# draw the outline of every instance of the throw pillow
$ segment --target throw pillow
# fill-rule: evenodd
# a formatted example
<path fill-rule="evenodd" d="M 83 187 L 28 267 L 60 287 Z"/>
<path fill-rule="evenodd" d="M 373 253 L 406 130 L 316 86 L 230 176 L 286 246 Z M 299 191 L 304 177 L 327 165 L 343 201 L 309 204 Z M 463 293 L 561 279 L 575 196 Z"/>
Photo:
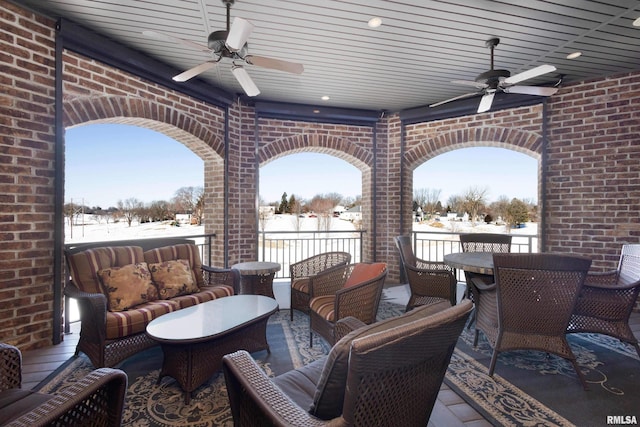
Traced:
<path fill-rule="evenodd" d="M 177 260 L 167 261 L 159 263 L 148 264 L 153 281 L 157 287 L 160 299 L 169 299 L 178 296 L 194 293 L 200 291 L 197 285 L 194 281 L 192 271 L 189 262 L 183 258 Z"/>
<path fill-rule="evenodd" d="M 123 311 L 140 304 L 157 299 L 157 291 L 151 280 L 151 275 L 145 262 L 141 262 L 120 267 L 107 268 L 98 271 L 98 275 L 107 294 L 108 298 L 108 306 L 110 311 Z"/>
<path fill-rule="evenodd" d="M 373 279 L 385 271 L 386 267 L 386 263 L 357 263 L 354 267 L 350 275 L 345 282 L 343 286 L 345 288 L 363 283 Z"/>

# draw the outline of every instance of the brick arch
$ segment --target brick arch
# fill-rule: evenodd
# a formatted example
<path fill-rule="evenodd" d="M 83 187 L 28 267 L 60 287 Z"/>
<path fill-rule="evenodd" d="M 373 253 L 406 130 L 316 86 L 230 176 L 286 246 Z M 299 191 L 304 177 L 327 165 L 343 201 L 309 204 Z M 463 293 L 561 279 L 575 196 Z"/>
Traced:
<path fill-rule="evenodd" d="M 76 97 L 63 100 L 63 124 L 65 128 L 96 123 L 111 123 L 138 126 L 159 132 L 183 144 L 204 161 L 204 180 L 205 208 L 203 224 L 206 233 L 216 233 L 216 238 L 210 255 L 213 265 L 224 265 L 224 245 L 220 243 L 224 237 L 224 184 L 225 180 L 224 169 L 224 139 L 195 118 L 178 109 L 147 99 L 123 96 L 105 95 L 101 96 Z"/>
<path fill-rule="evenodd" d="M 296 135 L 288 136 L 274 141 L 262 147 L 259 152 L 259 158 L 260 166 L 263 166 L 279 158 L 292 154 L 304 152 L 311 152 L 327 154 L 346 161 L 354 166 L 364 173 L 367 169 L 372 167 L 373 163 L 373 154 L 369 151 L 352 143 L 346 138 L 327 135 L 305 133 Z"/>
<path fill-rule="evenodd" d="M 106 95 L 104 96 L 78 97 L 63 101 L 64 114 L 63 121 L 65 128 L 83 124 L 98 123 L 114 123 L 138 126 L 157 131 L 183 144 L 201 158 L 207 162 L 224 156 L 224 144 L 223 140 L 193 117 L 186 114 L 180 110 L 148 99 L 123 96 L 116 96 Z"/>
<path fill-rule="evenodd" d="M 482 146 L 509 149 L 532 157 L 538 160 L 538 214 L 540 218 L 544 195 L 541 192 L 542 166 L 541 162 L 543 142 L 542 133 L 515 127 L 485 125 L 485 126 L 451 129 L 445 131 L 435 132 L 429 137 L 421 138 L 416 134 L 404 155 L 402 199 L 403 215 L 403 233 L 410 233 L 412 228 L 413 171 L 419 166 L 439 155 L 458 149 L 478 147 Z"/>
<path fill-rule="evenodd" d="M 405 153 L 405 164 L 411 172 L 425 162 L 443 153 L 462 148 L 477 147 L 481 144 L 488 147 L 504 148 L 520 152 L 540 160 L 543 136 L 539 133 L 515 128 L 483 126 L 485 127 L 459 129 L 438 133 L 432 138 L 423 141 Z"/>
<path fill-rule="evenodd" d="M 261 147 L 258 154 L 260 167 L 272 161 L 290 154 L 309 152 L 327 154 L 345 161 L 354 166 L 361 172 L 362 229 L 367 230 L 374 230 L 373 206 L 374 200 L 372 188 L 374 184 L 374 156 L 372 151 L 357 144 L 348 138 L 329 135 L 322 133 L 310 133 L 306 132 L 277 139 Z M 368 262 L 375 260 L 373 232 L 363 234 L 363 249 L 361 261 Z"/>

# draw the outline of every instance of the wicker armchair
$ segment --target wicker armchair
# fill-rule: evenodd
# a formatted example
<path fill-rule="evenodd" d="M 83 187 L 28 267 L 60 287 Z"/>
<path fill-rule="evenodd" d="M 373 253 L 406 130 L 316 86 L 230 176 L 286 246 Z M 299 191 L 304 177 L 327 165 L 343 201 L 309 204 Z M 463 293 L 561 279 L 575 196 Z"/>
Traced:
<path fill-rule="evenodd" d="M 588 274 L 580 294 L 567 331 L 568 333 L 581 332 L 588 332 L 604 334 L 617 338 L 632 345 L 640 358 L 640 349 L 638 342 L 629 325 L 629 319 L 632 311 L 637 301 L 640 290 L 640 244 L 629 244 L 623 246 L 618 268 L 609 272 Z"/>
<path fill-rule="evenodd" d="M 477 344 L 478 335 L 481 330 L 487 338 L 493 350 L 489 371 L 489 376 L 493 375 L 499 352 L 521 349 L 536 350 L 555 354 L 570 361 L 574 368 L 584 388 L 588 389 L 585 379 L 576 362 L 576 358 L 566 340 L 566 330 L 578 296 L 591 263 L 590 259 L 582 257 L 547 254 L 493 254 L 494 266 L 495 284 L 487 286 L 479 279 L 474 279 L 475 285 L 481 288 L 479 304 L 476 305 L 477 314 L 474 346 Z"/>
<path fill-rule="evenodd" d="M 241 351 L 223 357 L 223 368 L 235 426 L 383 426 L 423 427 L 427 425 L 458 337 L 473 305 L 468 300 L 452 307 L 446 301 L 417 308 L 401 316 L 367 326 L 353 318 L 342 319 L 337 324 L 348 323 L 357 328 L 338 341 L 332 348 L 328 356 L 296 370 L 291 371 L 272 379 L 264 373 L 247 352 Z"/>
<path fill-rule="evenodd" d="M 22 373 L 22 360 L 20 351 L 16 347 L 6 344 L 0 343 L 0 425 L 13 427 L 64 426 L 120 426 L 127 386 L 127 376 L 122 370 L 103 368 L 95 370 L 60 394 L 52 395 L 21 389 Z"/>
<path fill-rule="evenodd" d="M 400 254 L 401 263 L 410 289 L 410 297 L 406 307 L 406 312 L 418 306 L 432 303 L 443 299 L 449 301 L 452 306 L 456 304 L 457 295 L 456 297 L 457 282 L 452 269 L 446 264 L 439 262 L 431 262 L 420 259 L 416 257 L 413 251 L 410 236 L 396 236 L 395 242 Z"/>
<path fill-rule="evenodd" d="M 334 327 L 337 320 L 350 316 L 354 317 L 367 324 L 375 322 L 384 283 L 387 274 L 386 263 L 357 263 L 334 267 L 312 277 L 309 283 L 311 300 L 309 304 L 310 308 L 309 316 L 310 320 L 310 347 L 313 343 L 313 331 L 325 339 L 332 346 L 335 342 Z"/>
<path fill-rule="evenodd" d="M 309 278 L 329 268 L 341 265 L 346 265 L 350 263 L 351 259 L 351 254 L 344 252 L 326 252 L 305 259 L 290 265 L 291 289 L 290 317 L 293 322 L 293 310 L 296 309 L 305 313 L 309 314 L 309 303 L 310 299 L 309 292 Z"/>

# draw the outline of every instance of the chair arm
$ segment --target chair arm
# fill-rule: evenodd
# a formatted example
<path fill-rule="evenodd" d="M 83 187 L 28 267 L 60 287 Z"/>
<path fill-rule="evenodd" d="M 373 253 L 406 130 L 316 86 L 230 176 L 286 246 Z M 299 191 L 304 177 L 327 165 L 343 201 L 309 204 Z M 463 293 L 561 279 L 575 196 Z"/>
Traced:
<path fill-rule="evenodd" d="M 360 284 L 341 289 L 336 293 L 335 306 L 335 319 L 339 319 L 351 316 L 356 318 L 367 324 L 375 322 L 383 285 L 386 277 L 386 271 L 376 278 Z"/>
<path fill-rule="evenodd" d="M 347 275 L 346 273 L 349 267 L 346 265 L 331 268 L 323 271 L 316 275 L 309 277 L 309 292 L 310 298 L 325 295 L 335 295 L 343 286 L 347 279 Z"/>
<path fill-rule="evenodd" d="M 0 343 L 0 392 L 10 389 L 20 388 L 22 378 L 21 374 L 22 362 L 21 353 L 19 349 L 12 345 L 4 343 Z"/>
<path fill-rule="evenodd" d="M 313 417 L 304 409 L 298 406 L 275 385 L 253 359 L 248 352 L 241 350 L 223 356 L 223 368 L 231 409 L 236 427 L 260 425 L 285 426 L 321 426 L 328 424 Z"/>
<path fill-rule="evenodd" d="M 33 427 L 71 423 L 77 425 L 93 425 L 120 426 L 124 407 L 124 402 L 127 386 L 127 376 L 122 370 L 108 368 L 100 368 L 93 371 L 79 381 L 62 391 L 53 398 L 8 424 L 12 427 Z"/>
<path fill-rule="evenodd" d="M 238 293 L 240 282 L 240 275 L 238 270 L 232 269 L 215 268 L 210 266 L 202 265 L 202 272 L 203 270 L 205 284 L 210 285 L 224 284 L 233 287 L 234 293 Z"/>
<path fill-rule="evenodd" d="M 452 273 L 453 269 L 451 267 L 443 262 L 429 261 L 421 259 L 416 259 L 416 264 L 415 268 L 423 270 L 445 270 Z"/>
<path fill-rule="evenodd" d="M 610 270 L 612 271 L 600 272 L 589 272 L 585 279 L 584 286 L 587 286 L 599 288 L 609 288 L 617 284 L 618 278 L 618 270 Z"/>
<path fill-rule="evenodd" d="M 97 342 L 103 342 L 106 337 L 106 326 L 107 300 L 106 296 L 100 293 L 89 293 L 81 291 L 71 282 L 65 286 L 64 293 L 68 297 L 76 299 L 79 309 L 83 335 L 87 338 L 92 337 L 91 341 L 97 338 Z"/>
<path fill-rule="evenodd" d="M 334 335 L 336 342 L 342 338 L 351 332 L 360 328 L 367 325 L 365 323 L 358 319 L 352 316 L 348 316 L 348 317 L 340 319 L 336 322 L 334 329 Z"/>

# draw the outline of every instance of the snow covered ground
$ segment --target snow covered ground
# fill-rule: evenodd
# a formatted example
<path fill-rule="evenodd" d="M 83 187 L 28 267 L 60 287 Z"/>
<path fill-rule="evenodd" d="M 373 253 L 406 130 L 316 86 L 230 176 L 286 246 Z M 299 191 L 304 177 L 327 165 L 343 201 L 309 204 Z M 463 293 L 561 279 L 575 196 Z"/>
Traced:
<path fill-rule="evenodd" d="M 79 218 L 71 228 L 67 222 L 65 226 L 65 243 L 73 243 L 157 237 L 201 235 L 205 233 L 204 226 L 199 226 L 183 224 L 176 226 L 172 225 L 172 221 L 168 221 L 140 224 L 133 222 L 130 228 L 125 221 L 114 223 L 97 222 L 93 215 L 85 215 L 83 221 Z M 500 225 L 480 223 L 474 224 L 467 222 L 452 222 L 444 220 L 438 224 L 432 221 L 430 223 L 440 226 L 431 226 L 428 222 L 414 223 L 413 230 L 425 232 L 448 232 L 461 233 L 474 232 L 505 233 L 505 227 Z M 271 232 L 280 231 L 318 231 L 318 218 L 296 218 L 291 215 L 274 215 L 265 222 L 265 231 Z M 355 230 L 354 224 L 349 221 L 331 217 L 331 230 L 339 230 L 344 231 Z M 524 228 L 511 229 L 510 233 L 514 235 L 537 235 L 537 223 L 526 223 Z"/>

